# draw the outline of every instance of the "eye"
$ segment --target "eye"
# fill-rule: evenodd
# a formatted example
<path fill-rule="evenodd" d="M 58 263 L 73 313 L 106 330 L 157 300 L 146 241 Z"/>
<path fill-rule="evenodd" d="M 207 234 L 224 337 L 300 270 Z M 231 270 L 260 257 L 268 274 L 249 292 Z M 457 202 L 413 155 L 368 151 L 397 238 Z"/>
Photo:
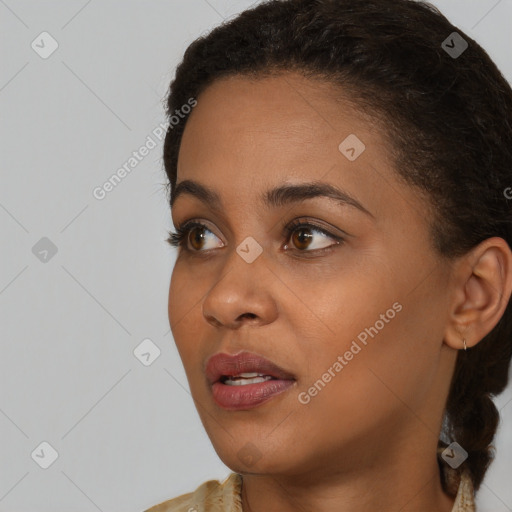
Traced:
<path fill-rule="evenodd" d="M 203 244 L 208 238 L 204 233 L 205 231 L 213 235 L 212 231 L 204 224 L 196 221 L 190 221 L 181 226 L 178 226 L 175 233 L 169 231 L 169 236 L 166 241 L 173 247 L 182 247 L 184 250 L 194 252 L 202 252 L 205 250 L 223 246 L 220 244 L 211 244 L 211 246 L 205 248 Z M 189 249 L 188 242 L 189 242 L 193 249 Z"/>
<path fill-rule="evenodd" d="M 341 244 L 344 240 L 342 237 L 335 235 L 316 225 L 309 222 L 301 222 L 300 219 L 293 222 L 284 228 L 287 239 L 289 241 L 296 247 L 299 252 L 313 252 L 317 250 L 327 249 L 335 245 Z M 315 235 L 314 233 L 323 235 L 323 242 L 320 237 Z M 289 248 L 288 242 L 284 249 Z M 320 239 L 317 241 L 314 239 Z"/>
<path fill-rule="evenodd" d="M 283 235 L 286 240 L 285 250 L 290 248 L 288 242 L 291 242 L 297 252 L 309 252 L 320 251 L 345 242 L 342 237 L 335 235 L 320 227 L 310 222 L 301 222 L 299 218 L 283 228 Z M 172 247 L 181 247 L 183 250 L 193 252 L 201 252 L 218 247 L 222 247 L 222 243 L 211 243 L 209 248 L 204 242 L 208 241 L 208 237 L 204 232 L 209 233 L 218 239 L 213 233 L 205 224 L 195 221 L 190 221 L 180 226 L 178 226 L 175 233 L 170 232 L 167 241 Z M 315 241 L 316 237 L 321 240 Z M 323 237 L 317 236 L 319 233 Z"/>

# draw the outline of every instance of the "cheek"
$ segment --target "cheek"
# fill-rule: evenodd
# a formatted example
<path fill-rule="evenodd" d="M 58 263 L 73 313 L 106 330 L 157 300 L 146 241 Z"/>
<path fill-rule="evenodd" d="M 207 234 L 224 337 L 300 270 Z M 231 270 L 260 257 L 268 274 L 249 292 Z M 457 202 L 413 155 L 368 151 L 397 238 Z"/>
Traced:
<path fill-rule="evenodd" d="M 387 371 L 383 372 L 380 354 L 386 344 L 388 348 L 393 341 L 384 330 L 364 345 L 356 338 L 360 332 L 358 328 L 352 335 L 347 330 L 347 337 L 338 337 L 336 341 L 337 348 L 333 344 L 323 350 L 320 359 L 317 351 L 315 362 L 299 391 L 301 395 L 297 397 L 298 402 L 299 424 L 308 425 L 312 431 L 322 429 L 324 441 L 318 440 L 319 444 L 330 443 L 329 439 L 336 439 L 343 444 L 354 442 L 358 438 L 363 438 L 383 428 L 400 415 L 402 411 L 401 403 L 390 389 L 401 389 L 407 379 L 403 372 L 395 371 L 396 382 L 390 383 Z"/>
<path fill-rule="evenodd" d="M 176 328 L 178 324 L 178 319 L 182 317 L 184 313 L 182 307 L 184 300 L 183 294 L 186 290 L 182 284 L 179 271 L 177 271 L 175 266 L 171 275 L 168 298 L 168 310 L 169 322 L 172 330 Z"/>
<path fill-rule="evenodd" d="M 191 274 L 188 274 L 181 269 L 178 263 L 174 268 L 172 273 L 169 287 L 168 304 L 168 312 L 169 322 L 173 338 L 184 364 L 186 371 L 191 357 L 197 350 L 198 343 L 201 338 L 199 326 L 202 324 L 198 319 L 201 315 L 201 299 L 206 292 L 206 287 L 203 291 L 201 283 L 196 280 L 192 283 L 190 278 Z"/>
<path fill-rule="evenodd" d="M 354 294 L 342 311 L 332 306 L 329 325 L 336 334 L 327 339 L 318 340 L 315 349 L 308 353 L 309 364 L 308 371 L 297 392 L 302 392 L 299 409 L 303 416 L 302 420 L 329 429 L 334 436 L 348 440 L 374 430 L 388 429 L 409 417 L 412 411 L 420 409 L 435 377 L 437 350 L 430 330 L 418 330 L 418 323 L 424 322 L 425 313 L 418 301 L 400 302 L 374 293 L 372 297 Z"/>
<path fill-rule="evenodd" d="M 208 290 L 208 280 L 203 276 L 198 274 L 197 270 L 186 266 L 178 260 L 175 264 L 171 276 L 169 288 L 168 307 L 169 320 L 172 329 L 181 327 L 181 324 L 189 322 L 192 316 L 197 318 L 198 312 L 201 313 L 201 305 L 202 299 Z"/>
<path fill-rule="evenodd" d="M 358 422 L 375 422 L 374 416 L 382 416 L 395 407 L 400 407 L 400 402 L 395 393 L 401 393 L 413 401 L 417 392 L 425 389 L 431 366 L 423 357 L 425 353 L 415 351 L 419 341 L 415 322 L 410 320 L 409 315 L 416 315 L 422 312 L 400 301 L 401 294 L 386 281 L 379 282 L 377 275 L 348 277 L 313 287 L 305 302 L 309 310 L 317 313 L 315 321 L 310 321 L 316 316 L 296 308 L 291 325 L 296 325 L 300 347 L 297 352 L 304 354 L 303 363 L 304 370 L 298 392 L 303 392 L 304 406 L 316 418 L 336 417 L 359 418 Z"/>

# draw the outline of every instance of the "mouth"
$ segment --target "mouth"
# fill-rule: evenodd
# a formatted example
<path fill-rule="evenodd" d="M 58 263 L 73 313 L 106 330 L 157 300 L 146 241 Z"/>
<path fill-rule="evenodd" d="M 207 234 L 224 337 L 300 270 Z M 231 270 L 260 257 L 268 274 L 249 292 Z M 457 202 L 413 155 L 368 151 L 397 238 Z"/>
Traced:
<path fill-rule="evenodd" d="M 258 406 L 289 389 L 295 384 L 296 380 L 293 375 L 272 362 L 256 354 L 244 351 L 235 355 L 220 353 L 214 355 L 207 362 L 205 373 L 210 385 L 213 397 L 216 404 L 225 409 L 232 410 L 250 409 Z"/>
<path fill-rule="evenodd" d="M 241 373 L 240 375 L 232 376 L 222 375 L 219 380 L 223 384 L 234 386 L 243 386 L 258 383 L 264 382 L 270 380 L 278 380 L 277 378 L 269 375 L 260 374 L 255 372 L 251 373 Z"/>

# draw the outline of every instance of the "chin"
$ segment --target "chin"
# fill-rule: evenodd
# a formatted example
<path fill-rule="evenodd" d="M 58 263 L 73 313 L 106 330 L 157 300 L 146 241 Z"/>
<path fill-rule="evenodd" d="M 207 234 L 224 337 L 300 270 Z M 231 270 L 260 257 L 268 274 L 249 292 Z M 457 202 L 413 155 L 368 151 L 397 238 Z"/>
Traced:
<path fill-rule="evenodd" d="M 214 448 L 217 454 L 223 463 L 233 471 L 242 474 L 280 474 L 293 473 L 293 468 L 301 467 L 301 462 L 295 458 L 291 461 L 290 457 L 291 451 L 286 445 L 283 439 L 276 439 L 279 449 L 265 441 L 265 435 L 261 436 L 261 441 L 256 440 L 250 436 L 242 437 L 233 432 L 233 439 L 226 434 L 221 442 L 215 442 L 211 439 Z M 295 450 L 294 456 L 298 455 Z"/>

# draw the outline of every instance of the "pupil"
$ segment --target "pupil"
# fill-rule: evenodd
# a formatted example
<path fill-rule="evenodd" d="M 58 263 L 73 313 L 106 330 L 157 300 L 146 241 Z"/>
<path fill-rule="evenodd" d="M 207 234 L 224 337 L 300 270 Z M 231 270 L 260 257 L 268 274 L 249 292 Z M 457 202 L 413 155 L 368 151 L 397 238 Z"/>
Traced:
<path fill-rule="evenodd" d="M 301 228 L 295 233 L 299 233 L 296 238 L 298 239 L 299 244 L 305 244 L 306 242 L 306 247 L 308 241 L 311 237 L 311 235 L 307 233 L 308 229 L 306 228 Z"/>
<path fill-rule="evenodd" d="M 192 233 L 192 239 L 193 244 L 197 242 L 200 247 L 201 241 L 204 237 L 204 234 L 201 234 L 201 229 L 203 228 L 194 228 L 191 233 Z"/>

